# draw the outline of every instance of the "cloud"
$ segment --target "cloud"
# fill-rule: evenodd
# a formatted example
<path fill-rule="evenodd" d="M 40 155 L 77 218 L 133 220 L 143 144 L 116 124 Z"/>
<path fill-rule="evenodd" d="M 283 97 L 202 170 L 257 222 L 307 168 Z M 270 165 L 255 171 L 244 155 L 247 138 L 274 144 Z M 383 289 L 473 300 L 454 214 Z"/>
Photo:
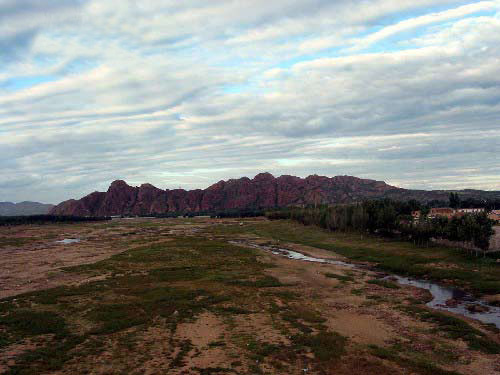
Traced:
<path fill-rule="evenodd" d="M 29 50 L 38 34 L 48 27 L 56 25 L 62 25 L 68 22 L 74 21 L 77 19 L 81 6 L 86 2 L 83 0 L 51 0 L 50 2 L 38 0 L 2 0 L 0 3 L 0 62 L 4 64 L 12 63 L 23 59 L 25 53 Z"/>
<path fill-rule="evenodd" d="M 306 0 L 268 2 L 216 1 L 96 1 L 1 1 L 0 36 L 4 62 L 0 71 L 0 173 L 6 177 L 0 186 L 0 200 L 35 200 L 53 202 L 105 189 L 111 180 L 121 178 L 136 184 L 149 182 L 163 188 L 203 188 L 220 179 L 236 178 L 266 170 L 278 175 L 347 174 L 379 179 L 406 187 L 431 188 L 464 187 L 498 189 L 499 169 L 495 162 L 500 138 L 497 124 L 500 113 L 500 48 L 496 36 L 500 33 L 499 12 L 493 14 L 497 1 L 387 1 L 365 2 Z M 391 41 L 391 36 L 405 33 L 405 43 Z M 370 46 L 370 53 L 350 49 Z M 426 33 L 412 33 L 423 26 Z"/>
<path fill-rule="evenodd" d="M 441 12 L 433 13 L 401 21 L 397 23 L 386 27 L 363 38 L 359 38 L 352 41 L 353 45 L 350 49 L 350 51 L 355 51 L 363 49 L 379 41 L 399 33 L 427 25 L 462 17 L 475 13 L 494 10 L 494 9 L 499 7 L 499 3 L 496 1 L 481 1 L 476 3 L 464 5 L 457 8 L 446 10 Z"/>

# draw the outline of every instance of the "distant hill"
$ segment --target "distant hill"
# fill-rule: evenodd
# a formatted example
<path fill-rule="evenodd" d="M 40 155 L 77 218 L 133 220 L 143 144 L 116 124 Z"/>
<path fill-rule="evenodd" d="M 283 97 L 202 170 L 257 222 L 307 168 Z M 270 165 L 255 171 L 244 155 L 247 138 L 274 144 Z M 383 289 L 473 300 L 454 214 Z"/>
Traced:
<path fill-rule="evenodd" d="M 367 199 L 390 198 L 398 200 L 416 199 L 420 201 L 442 200 L 448 201 L 449 191 L 408 190 L 389 185 L 384 182 L 348 176 L 327 177 L 314 175 L 304 178 L 286 175 L 276 178 L 268 173 L 260 173 L 252 179 L 246 177 L 219 182 L 203 190 L 199 189 L 188 191 L 182 189 L 164 190 L 157 188 L 150 184 L 144 184 L 139 187 L 133 187 L 121 180 L 114 181 L 106 192 L 94 192 L 78 200 L 69 200 L 61 203 L 51 210 L 51 214 L 62 215 L 91 216 L 135 215 L 162 214 L 172 212 L 211 212 L 240 209 L 255 209 L 292 206 L 310 204 L 319 204 L 350 203 Z M 465 198 L 500 199 L 500 192 L 472 190 L 459 191 L 460 196 Z"/>
<path fill-rule="evenodd" d="M 35 202 L 25 201 L 20 203 L 4 202 L 0 202 L 0 216 L 22 216 L 33 215 L 48 214 L 54 205 L 50 204 L 46 204 Z"/>

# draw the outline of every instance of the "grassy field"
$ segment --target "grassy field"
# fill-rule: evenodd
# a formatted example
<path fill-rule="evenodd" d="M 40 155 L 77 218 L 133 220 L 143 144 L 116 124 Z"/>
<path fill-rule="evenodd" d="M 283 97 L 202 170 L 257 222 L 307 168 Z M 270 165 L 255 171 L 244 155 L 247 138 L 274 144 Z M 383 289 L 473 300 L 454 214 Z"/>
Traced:
<path fill-rule="evenodd" d="M 399 274 L 431 279 L 437 281 L 443 281 L 457 286 L 466 288 L 478 295 L 485 294 L 500 294 L 500 263 L 490 257 L 474 257 L 463 250 L 439 246 L 425 247 L 417 246 L 412 243 L 359 234 L 347 233 L 334 233 L 311 226 L 306 226 L 290 221 L 273 221 L 246 226 L 244 232 L 282 241 L 297 243 L 328 250 L 356 261 L 371 262 L 382 270 Z M 215 229 L 220 233 L 229 233 L 236 234 L 244 230 L 237 227 L 219 227 Z"/>
<path fill-rule="evenodd" d="M 171 360 L 171 370 L 184 367 L 183 357 L 190 344 L 185 342 L 175 342 L 174 333 L 177 325 L 191 321 L 202 313 L 210 312 L 223 318 L 270 309 L 274 293 L 278 293 L 282 299 L 293 301 L 297 296 L 280 292 L 287 288 L 275 278 L 262 273 L 269 265 L 258 262 L 255 251 L 221 242 L 195 238 L 175 238 L 165 242 L 128 251 L 96 264 L 66 268 L 67 272 L 113 275 L 104 281 L 90 283 L 77 287 L 63 287 L 31 293 L 0 301 L 0 324 L 3 328 L 0 340 L 1 347 L 28 340 L 35 340 L 37 349 L 26 352 L 16 359 L 16 364 L 9 369 L 8 374 L 36 374 L 59 370 L 69 361 L 76 366 L 87 361 L 91 364 L 90 358 L 106 350 L 110 336 L 117 340 L 117 345 L 125 345 L 122 352 L 123 358 L 134 352 L 134 338 L 153 326 L 158 326 L 173 335 L 169 337 L 173 356 L 176 348 L 181 348 Z M 297 310 L 291 305 L 280 310 L 292 327 L 299 329 L 289 331 L 293 341 L 286 347 L 264 342 L 256 342 L 250 337 L 236 337 L 237 345 L 243 348 L 251 362 L 285 351 L 286 357 L 279 367 L 286 368 L 286 362 L 294 360 L 307 348 L 316 353 L 320 363 L 339 359 L 343 352 L 346 339 L 322 326 L 320 316 L 306 310 Z M 229 368 L 207 369 L 199 373 L 228 373 L 234 371 Z M 125 371 L 128 365 L 116 363 L 117 370 Z M 211 342 L 212 346 L 226 346 L 225 341 Z M 91 368 L 77 368 L 82 373 L 92 373 Z M 257 364 L 252 364 L 254 373 L 260 373 Z M 302 315 L 307 315 L 304 322 L 298 322 Z M 144 360 L 143 354 L 135 360 Z M 125 334 L 127 341 L 121 342 Z"/>
<path fill-rule="evenodd" d="M 79 225 L 75 230 L 87 235 L 101 233 L 107 245 L 124 247 L 122 252 L 95 263 L 61 267 L 65 277 L 83 281 L 69 284 L 63 280 L 59 287 L 29 292 L 0 300 L 0 373 L 10 374 L 303 374 L 305 368 L 309 374 L 407 374 L 442 375 L 465 374 L 452 366 L 468 366 L 476 357 L 490 366 L 499 350 L 496 336 L 479 325 L 474 326 L 441 313 L 430 313 L 418 298 L 412 298 L 407 290 L 389 282 L 383 282 L 363 273 L 285 260 L 227 242 L 239 236 L 258 236 L 264 239 L 291 242 L 333 251 L 356 260 L 376 262 L 384 269 L 409 273 L 424 270 L 434 277 L 451 278 L 478 291 L 498 285 L 497 266 L 484 260 L 463 257 L 447 249 L 419 249 L 407 244 L 344 235 L 334 236 L 315 228 L 303 227 L 287 222 L 246 221 L 242 227 L 236 221 L 200 223 L 192 220 L 160 220 L 151 222 L 132 222 Z M 382 331 L 376 340 L 357 331 L 356 322 L 371 322 L 377 319 L 388 333 Z M 335 321 L 347 311 L 353 320 L 353 327 L 344 327 Z M 407 322 L 399 334 L 391 331 L 394 319 Z M 437 264 L 454 264 L 446 276 L 439 274 Z M 470 270 L 479 276 L 478 285 L 461 276 Z M 408 344 L 415 329 L 421 330 L 421 337 L 411 339 L 423 347 Z M 9 244 L 22 250 L 23 242 L 14 241 Z M 48 231 L 68 228 L 57 226 Z"/>

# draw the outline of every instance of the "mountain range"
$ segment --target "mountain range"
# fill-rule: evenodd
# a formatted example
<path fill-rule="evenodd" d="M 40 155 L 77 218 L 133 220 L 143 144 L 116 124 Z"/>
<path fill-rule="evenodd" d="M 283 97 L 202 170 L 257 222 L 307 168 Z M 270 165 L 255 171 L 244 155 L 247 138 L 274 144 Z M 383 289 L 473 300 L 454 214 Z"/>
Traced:
<path fill-rule="evenodd" d="M 415 199 L 421 201 L 440 200 L 447 201 L 450 191 L 440 190 L 433 191 L 404 189 L 386 184 L 385 182 L 348 176 L 329 177 L 314 175 L 303 178 L 287 175 L 275 177 L 269 173 L 260 173 L 252 179 L 246 177 L 218 182 L 205 189 L 197 189 L 188 191 L 183 189 L 163 190 L 149 184 L 134 187 L 121 180 L 113 181 L 106 192 L 94 192 L 78 200 L 72 199 L 61 203 L 51 209 L 50 213 L 58 215 L 96 216 L 163 214 L 173 212 L 183 213 L 212 212 L 232 210 L 255 209 L 315 204 L 351 203 L 367 199 L 390 198 L 398 200 Z M 460 190 L 461 197 L 481 199 L 500 199 L 500 191 Z"/>
<path fill-rule="evenodd" d="M 47 214 L 55 206 L 51 204 L 46 204 L 35 202 L 25 201 L 20 203 L 4 202 L 0 202 L 0 216 L 23 216 L 30 215 Z"/>

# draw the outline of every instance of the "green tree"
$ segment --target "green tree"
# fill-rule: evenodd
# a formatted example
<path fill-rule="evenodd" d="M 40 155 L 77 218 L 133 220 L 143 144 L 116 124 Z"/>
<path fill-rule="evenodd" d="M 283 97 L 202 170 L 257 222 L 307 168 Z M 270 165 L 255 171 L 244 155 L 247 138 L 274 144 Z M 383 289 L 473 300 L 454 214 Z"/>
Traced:
<path fill-rule="evenodd" d="M 449 206 L 452 208 L 459 208 L 460 206 L 460 198 L 458 194 L 459 193 L 455 193 L 451 192 L 449 196 Z"/>

